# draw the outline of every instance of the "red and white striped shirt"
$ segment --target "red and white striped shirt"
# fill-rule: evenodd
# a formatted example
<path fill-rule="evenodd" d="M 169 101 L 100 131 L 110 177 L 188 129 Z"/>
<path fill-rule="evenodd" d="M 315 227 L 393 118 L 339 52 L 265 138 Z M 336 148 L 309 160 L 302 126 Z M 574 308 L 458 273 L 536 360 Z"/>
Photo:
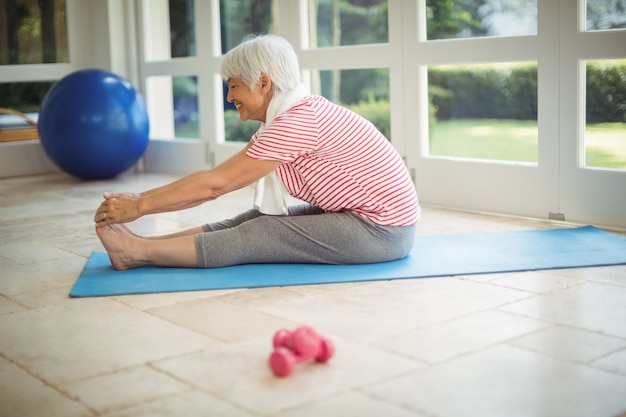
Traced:
<path fill-rule="evenodd" d="M 368 121 L 350 110 L 335 104 L 320 96 L 310 95 L 280 115 L 261 133 L 253 136 L 253 144 L 247 152 L 248 156 L 256 159 L 282 161 L 276 173 L 292 196 L 314 205 L 328 212 L 351 211 L 375 223 L 390 226 L 405 226 L 417 224 L 420 209 L 414 185 L 400 156 L 387 139 Z"/>

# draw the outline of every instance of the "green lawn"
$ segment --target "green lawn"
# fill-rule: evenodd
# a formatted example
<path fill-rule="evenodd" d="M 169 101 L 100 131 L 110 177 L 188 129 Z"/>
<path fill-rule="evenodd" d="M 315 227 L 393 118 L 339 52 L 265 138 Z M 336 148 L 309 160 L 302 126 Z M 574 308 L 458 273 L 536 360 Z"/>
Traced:
<path fill-rule="evenodd" d="M 533 121 L 499 120 L 456 120 L 452 121 L 439 121 L 430 132 L 430 155 L 446 156 L 536 163 L 538 158 L 538 136 L 537 123 Z M 596 167 L 626 169 L 626 123 L 605 123 L 603 124 L 588 125 L 586 133 L 586 165 Z"/>
<path fill-rule="evenodd" d="M 499 160 L 531 162 L 537 162 L 538 158 L 537 135 L 537 123 L 533 121 L 487 120 L 466 120 L 440 121 L 430 130 L 430 155 Z"/>
<path fill-rule="evenodd" d="M 586 165 L 593 167 L 611 168 L 626 169 L 626 123 L 603 123 L 599 124 L 588 125 L 586 129 Z"/>

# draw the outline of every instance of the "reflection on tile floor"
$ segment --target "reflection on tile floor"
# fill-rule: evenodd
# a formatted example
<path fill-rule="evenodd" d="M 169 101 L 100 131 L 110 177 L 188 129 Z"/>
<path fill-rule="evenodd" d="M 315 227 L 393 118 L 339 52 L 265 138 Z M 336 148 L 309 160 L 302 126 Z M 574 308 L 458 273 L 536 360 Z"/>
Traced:
<path fill-rule="evenodd" d="M 166 183 L 176 177 L 156 174 L 129 174 L 110 181 L 80 182 L 62 174 L 0 179 L 0 416 L 322 416 L 613 416 L 626 412 L 626 266 L 606 267 L 410 280 L 77 299 L 67 297 L 91 250 L 103 250 L 93 230 L 92 217 L 104 191 L 139 191 Z M 292 328 L 307 323 L 334 340 L 338 352 L 328 364 L 302 363 L 289 378 L 275 379 L 267 365 L 273 332 L 282 327 Z M 568 226 L 545 221 L 466 213 L 425 207 L 418 235 L 541 229 Z M 130 226 L 137 233 L 161 234 L 224 218 L 250 207 L 251 190 L 246 189 L 183 213 L 170 213 L 142 218 Z"/>

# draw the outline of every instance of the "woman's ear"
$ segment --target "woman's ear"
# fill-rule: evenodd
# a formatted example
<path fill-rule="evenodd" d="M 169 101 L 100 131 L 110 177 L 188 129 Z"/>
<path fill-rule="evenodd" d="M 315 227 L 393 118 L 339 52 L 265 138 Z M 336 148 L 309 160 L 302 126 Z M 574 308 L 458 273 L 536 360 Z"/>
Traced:
<path fill-rule="evenodd" d="M 266 94 L 272 91 L 272 81 L 270 76 L 264 73 L 262 73 L 260 77 L 259 82 L 261 87 L 261 91 Z"/>

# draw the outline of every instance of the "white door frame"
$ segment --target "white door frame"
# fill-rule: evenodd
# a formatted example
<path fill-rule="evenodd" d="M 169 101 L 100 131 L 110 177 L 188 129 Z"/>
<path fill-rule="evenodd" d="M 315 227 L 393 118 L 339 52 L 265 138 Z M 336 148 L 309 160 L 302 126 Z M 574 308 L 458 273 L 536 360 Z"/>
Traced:
<path fill-rule="evenodd" d="M 561 0 L 561 14 L 560 83 L 561 100 L 560 105 L 561 132 L 560 139 L 560 209 L 566 220 L 616 228 L 626 230 L 626 171 L 591 168 L 584 168 L 585 96 L 585 60 L 606 59 L 626 59 L 626 30 L 597 32 L 585 32 L 585 0 L 578 0 L 578 8 L 570 7 L 570 0 Z"/>
<path fill-rule="evenodd" d="M 417 191 L 423 204 L 478 211 L 504 213 L 524 216 L 546 218 L 552 212 L 558 212 L 558 139 L 559 135 L 558 112 L 558 64 L 553 57 L 558 54 L 558 18 L 558 2 L 542 1 L 538 5 L 538 34 L 534 36 L 525 36 L 502 38 L 479 38 L 432 41 L 425 41 L 425 29 L 418 33 L 420 25 L 410 24 L 413 16 L 418 16 L 418 22 L 426 22 L 424 2 L 414 10 L 405 11 L 405 92 L 417 91 L 418 95 L 406 94 L 404 120 L 408 167 L 415 171 Z M 513 62 L 538 62 L 538 164 L 475 160 L 428 156 L 428 115 L 426 66 L 470 63 Z M 413 2 L 405 2 L 405 7 Z"/>

